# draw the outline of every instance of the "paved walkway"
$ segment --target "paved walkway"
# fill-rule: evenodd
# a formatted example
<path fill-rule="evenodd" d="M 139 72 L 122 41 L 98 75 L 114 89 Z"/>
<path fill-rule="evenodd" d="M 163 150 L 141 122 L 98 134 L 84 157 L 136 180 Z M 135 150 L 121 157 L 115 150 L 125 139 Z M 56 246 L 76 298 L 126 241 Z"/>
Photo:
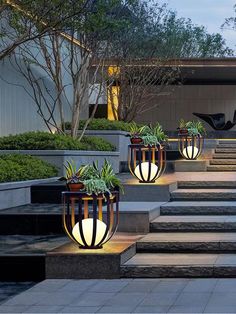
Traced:
<path fill-rule="evenodd" d="M 236 313 L 236 279 L 120 279 L 118 280 L 46 280 L 34 286 L 28 290 L 8 300 L 0 306 L 0 313 Z"/>

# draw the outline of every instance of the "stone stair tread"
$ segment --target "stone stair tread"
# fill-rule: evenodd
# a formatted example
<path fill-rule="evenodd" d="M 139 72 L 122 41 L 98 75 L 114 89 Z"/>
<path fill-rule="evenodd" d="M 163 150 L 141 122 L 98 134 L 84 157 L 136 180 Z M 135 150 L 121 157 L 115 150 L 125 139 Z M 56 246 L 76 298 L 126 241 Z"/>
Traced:
<path fill-rule="evenodd" d="M 217 148 L 215 149 L 215 153 L 232 153 L 230 152 L 235 153 L 236 153 L 236 147 L 234 148 Z"/>
<path fill-rule="evenodd" d="M 156 223 L 173 223 L 173 224 L 182 222 L 183 223 L 189 223 L 193 222 L 193 223 L 197 222 L 202 223 L 211 223 L 217 222 L 221 223 L 228 222 L 235 222 L 236 224 L 236 216 L 226 215 L 200 215 L 193 215 L 189 216 L 185 215 L 181 215 L 175 216 L 177 215 L 172 216 L 170 215 L 168 216 L 160 216 L 155 219 L 151 222 L 151 224 Z"/>
<path fill-rule="evenodd" d="M 236 193 L 236 189 L 222 188 L 211 189 L 203 188 L 192 189 L 190 188 L 180 188 L 178 189 L 173 191 L 172 193 L 180 193 L 178 194 L 187 193 L 198 193 L 200 194 L 205 192 L 208 193 Z"/>
<path fill-rule="evenodd" d="M 223 202 L 215 201 L 173 201 L 171 202 L 166 203 L 162 205 L 161 204 L 161 208 L 172 207 L 235 207 L 236 209 L 236 202 L 234 201 L 221 201 Z"/>
<path fill-rule="evenodd" d="M 216 159 L 210 160 L 210 165 L 236 165 L 236 158 L 234 159 Z"/>
<path fill-rule="evenodd" d="M 225 165 L 219 164 L 221 165 L 208 165 L 207 167 L 207 171 L 235 171 L 236 169 L 236 165 Z"/>
<path fill-rule="evenodd" d="M 125 263 L 122 265 L 129 266 L 171 266 L 195 266 L 199 265 L 212 266 L 232 266 L 236 267 L 236 254 L 218 254 L 200 253 L 196 254 L 192 253 L 138 253 L 135 255 Z"/>
<path fill-rule="evenodd" d="M 231 154 L 227 153 L 217 153 L 213 155 L 212 158 L 215 159 L 236 159 L 236 153 L 229 153 Z"/>
<path fill-rule="evenodd" d="M 236 215 L 236 202 L 234 201 L 188 201 L 184 200 L 186 201 L 173 201 L 162 205 L 160 211 L 162 216 L 163 215 L 218 215 Z"/>
<path fill-rule="evenodd" d="M 221 143 L 217 145 L 216 148 L 236 148 L 236 143 Z"/>
<path fill-rule="evenodd" d="M 144 236 L 144 237 L 137 241 L 137 246 L 138 244 L 153 243 L 159 243 L 166 242 L 170 243 L 183 242 L 188 242 L 186 243 L 193 242 L 236 242 L 236 233 L 234 232 L 229 232 L 225 233 L 219 232 L 197 232 L 199 233 L 193 232 L 186 233 L 182 232 L 162 232 L 158 233 L 150 233 Z"/>

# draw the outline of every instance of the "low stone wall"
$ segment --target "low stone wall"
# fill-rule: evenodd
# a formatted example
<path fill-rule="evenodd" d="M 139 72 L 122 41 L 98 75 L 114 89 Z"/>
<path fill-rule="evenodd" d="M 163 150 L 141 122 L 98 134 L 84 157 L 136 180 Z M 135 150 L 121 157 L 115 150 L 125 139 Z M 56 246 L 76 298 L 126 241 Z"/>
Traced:
<path fill-rule="evenodd" d="M 31 203 L 31 186 L 34 185 L 46 182 L 52 182 L 56 180 L 58 178 L 49 178 L 45 179 L 42 179 L 25 181 L 13 182 L 4 183 L 0 183 L 0 210 L 9 208 L 23 205 Z"/>
<path fill-rule="evenodd" d="M 116 151 L 119 151 L 120 155 L 119 157 L 119 161 L 127 161 L 128 155 L 128 146 L 130 143 L 130 138 L 126 135 L 129 135 L 129 133 L 124 131 L 114 130 L 87 130 L 85 134 L 85 135 L 90 136 L 98 136 L 106 140 L 112 144 L 116 147 Z"/>

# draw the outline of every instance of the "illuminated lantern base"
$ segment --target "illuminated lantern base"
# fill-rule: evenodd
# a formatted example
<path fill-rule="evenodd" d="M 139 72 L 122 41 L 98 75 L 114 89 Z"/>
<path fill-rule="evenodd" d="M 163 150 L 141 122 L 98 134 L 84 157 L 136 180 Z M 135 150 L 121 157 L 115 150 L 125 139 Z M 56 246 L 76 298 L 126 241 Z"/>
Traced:
<path fill-rule="evenodd" d="M 82 219 L 82 226 L 84 238 L 89 247 L 92 243 L 93 231 L 93 227 L 94 221 L 93 223 L 93 218 Z M 96 222 L 96 236 L 94 246 L 97 246 L 101 241 L 102 240 L 106 230 L 106 225 L 104 222 L 97 219 Z M 72 233 L 75 239 L 78 243 L 83 243 L 79 228 L 79 223 L 75 223 L 77 224 L 73 227 Z"/>
<path fill-rule="evenodd" d="M 149 167 L 149 162 L 144 162 L 139 165 L 135 167 L 134 173 L 136 176 L 140 181 L 140 182 L 144 182 L 148 181 Z M 150 177 L 149 182 L 155 182 L 155 178 L 158 170 L 158 166 L 156 164 L 152 163 L 150 165 L 151 168 L 150 173 Z M 140 165 L 141 167 L 141 174 L 140 171 Z M 142 176 L 141 175 L 142 172 Z M 143 178 L 141 177 L 143 176 Z"/>
<path fill-rule="evenodd" d="M 158 143 L 158 144 L 154 145 L 150 145 L 146 146 L 142 144 L 129 144 L 129 148 L 128 162 L 130 173 L 138 179 L 140 183 L 153 183 L 162 175 L 165 170 L 166 162 L 166 155 L 165 146 Z"/>
<path fill-rule="evenodd" d="M 204 142 L 204 138 L 200 134 L 194 135 L 183 134 L 179 134 L 178 139 L 178 141 L 179 151 L 183 158 L 187 160 L 195 160 L 201 155 L 203 147 Z"/>
<path fill-rule="evenodd" d="M 101 249 L 104 244 L 108 242 L 117 230 L 119 219 L 119 191 L 114 190 L 109 193 L 108 192 L 98 195 L 94 194 L 90 195 L 84 192 L 78 191 L 77 192 L 69 191 L 62 192 L 63 206 L 63 226 L 66 233 L 70 239 L 78 245 L 80 249 Z"/>
<path fill-rule="evenodd" d="M 198 155 L 199 151 L 197 147 L 189 146 L 186 149 L 185 147 L 182 153 L 183 155 L 186 159 L 195 159 Z"/>

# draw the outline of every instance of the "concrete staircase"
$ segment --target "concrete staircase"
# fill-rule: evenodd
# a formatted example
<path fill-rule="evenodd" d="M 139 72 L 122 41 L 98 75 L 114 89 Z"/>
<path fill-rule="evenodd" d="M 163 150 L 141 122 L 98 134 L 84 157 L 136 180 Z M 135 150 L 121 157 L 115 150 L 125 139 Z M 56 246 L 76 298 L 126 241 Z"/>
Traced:
<path fill-rule="evenodd" d="M 209 165 L 207 168 L 207 171 L 236 171 L 236 141 L 219 141 L 219 143 L 216 148 L 212 160 L 210 160 Z"/>
<path fill-rule="evenodd" d="M 171 193 L 171 201 L 162 205 L 160 216 L 150 223 L 150 232 L 137 242 L 137 251 L 136 255 L 124 264 L 121 271 L 123 277 L 215 277 L 236 277 L 236 187 L 234 182 L 211 182 L 211 188 L 206 187 L 204 182 L 183 182 L 179 184 L 179 188 Z"/>

